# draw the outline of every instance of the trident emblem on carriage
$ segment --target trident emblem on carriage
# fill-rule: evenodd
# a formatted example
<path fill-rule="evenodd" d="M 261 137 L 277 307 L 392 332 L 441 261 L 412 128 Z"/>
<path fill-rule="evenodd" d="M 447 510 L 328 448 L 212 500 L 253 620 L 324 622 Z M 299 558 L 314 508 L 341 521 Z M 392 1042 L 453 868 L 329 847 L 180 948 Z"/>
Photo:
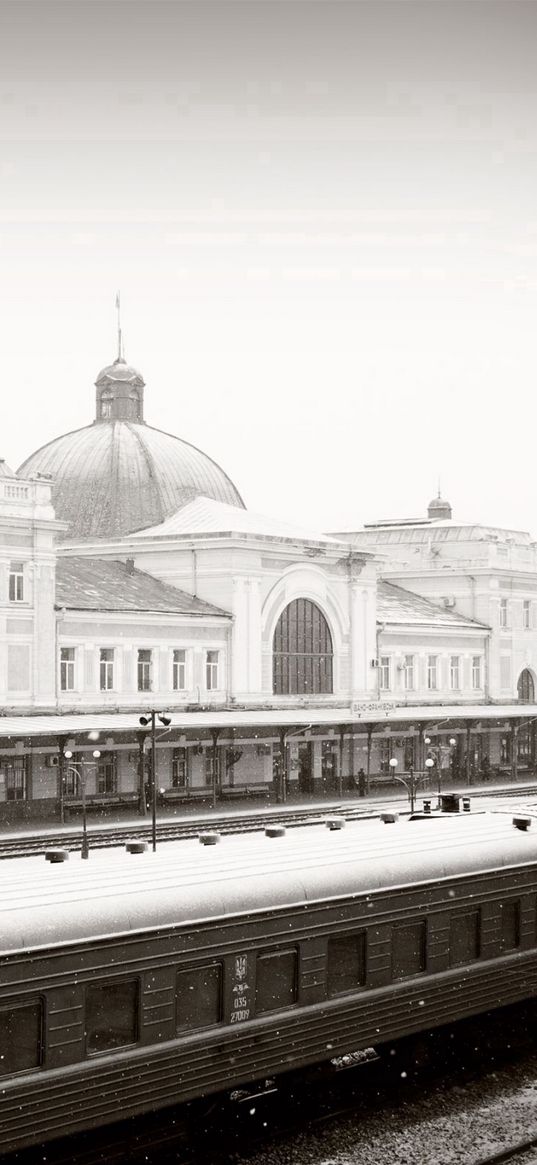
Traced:
<path fill-rule="evenodd" d="M 238 956 L 235 960 L 235 978 L 238 980 L 244 980 L 246 976 L 247 970 L 247 956 Z"/>

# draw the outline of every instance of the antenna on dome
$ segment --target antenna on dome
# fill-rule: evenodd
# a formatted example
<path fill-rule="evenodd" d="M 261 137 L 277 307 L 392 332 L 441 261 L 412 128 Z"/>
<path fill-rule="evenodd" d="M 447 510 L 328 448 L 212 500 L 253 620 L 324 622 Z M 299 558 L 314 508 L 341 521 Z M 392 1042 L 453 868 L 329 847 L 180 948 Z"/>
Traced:
<path fill-rule="evenodd" d="M 118 338 L 118 353 L 117 360 L 120 361 L 123 359 L 122 346 L 122 337 L 120 315 L 120 292 L 118 291 L 116 295 L 117 324 Z"/>

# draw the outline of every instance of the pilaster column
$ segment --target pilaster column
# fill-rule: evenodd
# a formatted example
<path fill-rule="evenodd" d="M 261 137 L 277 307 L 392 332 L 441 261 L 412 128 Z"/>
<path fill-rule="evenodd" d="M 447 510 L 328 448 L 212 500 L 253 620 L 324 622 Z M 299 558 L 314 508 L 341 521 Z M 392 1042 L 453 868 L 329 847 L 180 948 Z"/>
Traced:
<path fill-rule="evenodd" d="M 245 579 L 240 576 L 234 576 L 233 581 L 232 608 L 233 619 L 232 634 L 233 639 L 232 648 L 232 696 L 248 690 L 248 596 L 246 592 Z"/>

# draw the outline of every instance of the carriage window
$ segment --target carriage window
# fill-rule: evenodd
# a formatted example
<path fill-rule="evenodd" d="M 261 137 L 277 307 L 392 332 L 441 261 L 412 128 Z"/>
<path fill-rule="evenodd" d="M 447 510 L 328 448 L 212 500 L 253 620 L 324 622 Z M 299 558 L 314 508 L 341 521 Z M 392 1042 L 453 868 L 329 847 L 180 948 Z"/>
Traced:
<path fill-rule="evenodd" d="M 135 1043 L 138 1037 L 137 1024 L 138 998 L 138 983 L 134 980 L 124 982 L 104 983 L 86 988 L 86 1044 L 88 1053 L 102 1052 Z"/>
<path fill-rule="evenodd" d="M 297 1002 L 297 951 L 295 949 L 259 956 L 257 960 L 256 1007 L 258 1013 L 287 1007 Z"/>
<path fill-rule="evenodd" d="M 350 991 L 365 983 L 365 933 L 361 932 L 350 936 L 330 938 L 328 942 L 328 994 L 331 996 Z"/>
<path fill-rule="evenodd" d="M 425 922 L 396 926 L 393 931 L 392 954 L 392 973 L 394 978 L 403 978 L 424 972 L 426 964 L 426 926 Z"/>
<path fill-rule="evenodd" d="M 454 915 L 450 922 L 450 966 L 457 966 L 479 958 L 480 950 L 480 912 L 476 910 L 461 914 Z"/>
<path fill-rule="evenodd" d="M 42 1004 L 38 1002 L 33 1004 L 0 1009 L 0 1075 L 4 1076 L 37 1068 L 41 1065 L 42 1049 Z"/>
<path fill-rule="evenodd" d="M 502 951 L 511 950 L 517 948 L 520 944 L 520 902 L 517 900 L 507 900 L 500 904 L 500 946 Z"/>
<path fill-rule="evenodd" d="M 176 1030 L 191 1030 L 218 1024 L 222 1019 L 222 964 L 217 963 L 178 972 L 176 982 Z"/>

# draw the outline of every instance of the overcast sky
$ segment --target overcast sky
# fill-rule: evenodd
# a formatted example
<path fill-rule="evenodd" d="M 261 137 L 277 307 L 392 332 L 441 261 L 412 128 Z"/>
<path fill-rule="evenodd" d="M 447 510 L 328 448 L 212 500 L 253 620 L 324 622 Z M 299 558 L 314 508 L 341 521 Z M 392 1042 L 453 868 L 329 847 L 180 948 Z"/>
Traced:
<path fill-rule="evenodd" d="M 120 287 L 126 356 L 146 378 L 146 421 L 200 446 L 227 470 L 250 508 L 322 529 L 350 528 L 377 517 L 421 515 L 440 482 L 458 517 L 537 531 L 537 108 L 537 3 L 532 0 L 400 0 L 196 1 L 0 0 L 0 271 L 2 426 L 0 454 L 14 467 L 45 441 L 93 421 L 95 375 L 116 356 L 115 294 Z"/>

